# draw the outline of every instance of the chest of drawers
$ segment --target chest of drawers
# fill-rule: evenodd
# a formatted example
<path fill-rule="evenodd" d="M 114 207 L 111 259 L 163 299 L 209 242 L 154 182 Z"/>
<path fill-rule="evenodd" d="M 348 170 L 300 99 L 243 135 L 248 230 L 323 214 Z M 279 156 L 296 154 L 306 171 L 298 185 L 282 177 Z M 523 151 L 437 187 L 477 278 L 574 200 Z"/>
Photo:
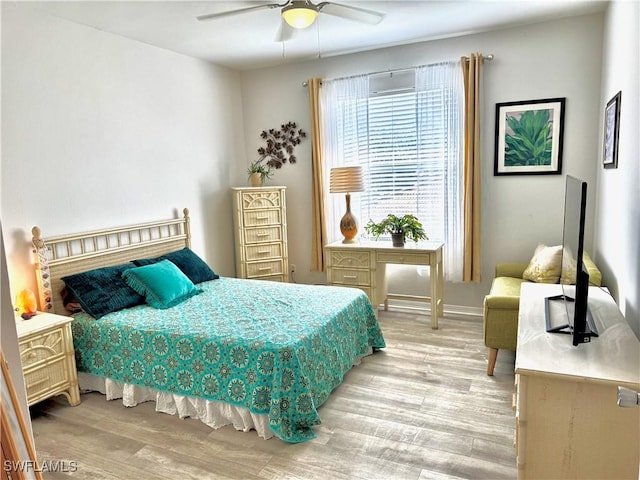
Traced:
<path fill-rule="evenodd" d="M 20 320 L 16 323 L 20 354 L 27 395 L 27 402 L 29 406 L 55 395 L 63 394 L 72 406 L 79 404 L 80 400 L 71 328 L 72 318 L 48 313 L 39 313 L 30 320 Z"/>
<path fill-rule="evenodd" d="M 246 188 L 233 188 L 233 198 L 236 264 L 236 274 L 239 278 L 260 279 L 284 282 L 288 280 L 288 260 L 285 187 L 248 187 Z"/>

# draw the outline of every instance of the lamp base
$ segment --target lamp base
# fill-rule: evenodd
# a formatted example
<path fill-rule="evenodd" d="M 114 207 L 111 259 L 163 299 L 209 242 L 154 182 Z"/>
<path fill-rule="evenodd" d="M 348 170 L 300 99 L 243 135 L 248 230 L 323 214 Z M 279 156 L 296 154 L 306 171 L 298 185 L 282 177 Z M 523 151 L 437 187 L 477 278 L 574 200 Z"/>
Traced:
<path fill-rule="evenodd" d="M 356 243 L 357 241 L 355 238 L 358 232 L 357 219 L 348 209 L 347 211 L 340 221 L 340 230 L 344 238 L 343 243 Z"/>

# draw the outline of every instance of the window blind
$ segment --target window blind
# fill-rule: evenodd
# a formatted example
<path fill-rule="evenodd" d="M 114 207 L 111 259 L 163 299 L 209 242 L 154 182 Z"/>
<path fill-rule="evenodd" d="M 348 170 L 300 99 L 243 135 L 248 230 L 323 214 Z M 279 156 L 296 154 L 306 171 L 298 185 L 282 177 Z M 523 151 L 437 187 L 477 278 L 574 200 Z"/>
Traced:
<path fill-rule="evenodd" d="M 357 110 L 357 122 L 344 122 L 338 130 L 343 136 L 343 155 L 345 164 L 362 165 L 364 172 L 366 188 L 359 196 L 356 214 L 363 224 L 370 219 L 377 222 L 391 213 L 396 215 L 415 214 L 423 224 L 430 239 L 443 241 L 445 237 L 446 205 L 447 188 L 445 159 L 448 155 L 449 145 L 446 126 L 451 109 L 448 104 L 452 99 L 446 88 L 436 88 L 426 91 L 380 95 L 361 100 L 362 104 Z"/>

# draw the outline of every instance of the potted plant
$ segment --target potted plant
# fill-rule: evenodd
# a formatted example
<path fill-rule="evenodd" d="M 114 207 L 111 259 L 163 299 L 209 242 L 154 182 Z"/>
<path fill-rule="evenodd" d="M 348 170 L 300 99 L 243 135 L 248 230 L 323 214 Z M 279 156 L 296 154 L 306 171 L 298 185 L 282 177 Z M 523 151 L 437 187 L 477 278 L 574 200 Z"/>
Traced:
<path fill-rule="evenodd" d="M 264 180 L 270 178 L 273 174 L 269 166 L 262 164 L 258 161 L 251 163 L 247 170 L 248 178 L 250 181 L 252 186 L 257 187 L 262 186 Z"/>
<path fill-rule="evenodd" d="M 380 236 L 386 234 L 391 234 L 393 245 L 395 247 L 403 247 L 407 238 L 416 242 L 420 240 L 429 240 L 422 225 L 414 215 L 408 214 L 400 217 L 390 214 L 381 221 L 377 223 L 370 220 L 364 228 L 369 234 L 373 235 L 376 239 Z"/>

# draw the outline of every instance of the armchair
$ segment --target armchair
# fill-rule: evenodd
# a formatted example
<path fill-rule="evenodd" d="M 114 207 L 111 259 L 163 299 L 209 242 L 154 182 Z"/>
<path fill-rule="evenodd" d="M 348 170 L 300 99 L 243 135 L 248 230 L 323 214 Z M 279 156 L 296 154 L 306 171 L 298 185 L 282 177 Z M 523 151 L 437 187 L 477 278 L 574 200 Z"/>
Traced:
<path fill-rule="evenodd" d="M 498 263 L 495 268 L 495 276 L 489 293 L 484 300 L 483 328 L 485 345 L 489 348 L 489 354 L 487 370 L 487 375 L 493 375 L 499 349 L 515 351 L 517 346 L 517 338 L 518 316 L 521 283 L 530 281 L 523 278 L 528 263 Z M 585 251 L 583 261 L 589 273 L 590 284 L 600 286 L 602 279 L 601 273 Z"/>

